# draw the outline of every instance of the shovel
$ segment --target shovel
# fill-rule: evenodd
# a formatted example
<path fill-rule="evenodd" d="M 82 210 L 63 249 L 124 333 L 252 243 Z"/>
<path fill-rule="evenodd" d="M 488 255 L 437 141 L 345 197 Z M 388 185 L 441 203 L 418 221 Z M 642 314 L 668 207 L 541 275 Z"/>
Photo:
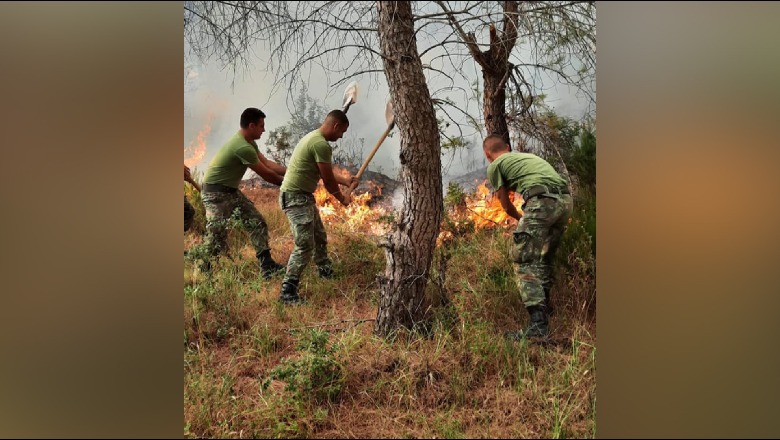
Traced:
<path fill-rule="evenodd" d="M 388 101 L 385 112 L 385 116 L 387 124 L 387 128 L 371 152 L 362 165 L 355 177 L 357 178 L 356 182 L 349 188 L 348 195 L 351 195 L 359 183 L 359 181 L 368 165 L 387 136 L 394 127 L 394 116 L 392 106 L 392 102 Z"/>
<path fill-rule="evenodd" d="M 347 87 L 344 93 L 343 98 L 343 106 L 342 110 L 346 113 L 351 105 L 357 102 L 358 91 L 359 91 L 357 82 L 352 81 Z"/>

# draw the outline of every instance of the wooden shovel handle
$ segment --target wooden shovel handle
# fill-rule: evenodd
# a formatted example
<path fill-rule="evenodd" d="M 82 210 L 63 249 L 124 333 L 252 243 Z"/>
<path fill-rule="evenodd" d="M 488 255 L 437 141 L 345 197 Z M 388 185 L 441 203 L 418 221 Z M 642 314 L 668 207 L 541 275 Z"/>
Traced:
<path fill-rule="evenodd" d="M 376 153 L 378 149 L 394 127 L 394 122 L 391 122 L 383 134 L 380 138 L 371 152 L 362 165 L 358 172 L 355 176 L 357 179 L 353 185 L 349 187 L 348 194 L 351 195 L 351 194 L 359 184 L 359 181 L 366 169 L 368 165 Z"/>

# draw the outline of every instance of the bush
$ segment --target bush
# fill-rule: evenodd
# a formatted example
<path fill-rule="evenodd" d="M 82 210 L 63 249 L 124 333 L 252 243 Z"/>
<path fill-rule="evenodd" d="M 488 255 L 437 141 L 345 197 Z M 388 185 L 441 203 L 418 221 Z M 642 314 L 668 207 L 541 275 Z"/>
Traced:
<path fill-rule="evenodd" d="M 303 335 L 298 348 L 304 352 L 296 359 L 287 358 L 272 370 L 269 376 L 262 385 L 264 390 L 270 386 L 271 380 L 275 379 L 287 382 L 286 390 L 292 392 L 294 397 L 300 401 L 311 400 L 317 403 L 332 402 L 340 395 L 344 381 L 344 365 L 335 356 L 335 348 L 327 348 L 328 332 L 313 329 Z"/>

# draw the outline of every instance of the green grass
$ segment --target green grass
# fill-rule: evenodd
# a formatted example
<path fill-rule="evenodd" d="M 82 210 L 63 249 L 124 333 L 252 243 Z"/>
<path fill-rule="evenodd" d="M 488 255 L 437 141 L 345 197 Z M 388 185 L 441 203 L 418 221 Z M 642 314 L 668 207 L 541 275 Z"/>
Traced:
<path fill-rule="evenodd" d="M 432 284 L 429 293 L 446 296 L 448 306 L 432 313 L 431 333 L 400 332 L 391 342 L 373 335 L 379 292 L 376 275 L 384 271 L 384 254 L 376 238 L 326 225 L 336 278 L 322 281 L 310 263 L 301 279 L 301 295 L 308 301 L 304 306 L 286 307 L 277 302 L 282 277 L 263 281 L 246 238 L 237 233 L 231 258 L 223 258 L 209 278 L 195 270 L 191 261 L 185 261 L 184 306 L 184 437 L 362 438 L 483 438 L 487 437 L 546 438 L 596 437 L 596 345 L 594 316 L 579 304 L 595 291 L 595 258 L 590 258 L 589 236 L 583 232 L 570 233 L 565 244 L 571 253 L 557 263 L 562 269 L 553 288 L 557 310 L 551 321 L 554 342 L 545 345 L 506 341 L 502 335 L 526 324 L 527 316 L 515 287 L 510 259 L 510 231 L 480 231 L 462 234 L 438 249 L 432 277 L 444 281 L 439 287 Z M 270 225 L 272 254 L 284 262 L 293 248 L 285 218 L 271 196 L 257 207 Z M 198 243 L 198 233 L 187 234 L 184 243 Z"/>

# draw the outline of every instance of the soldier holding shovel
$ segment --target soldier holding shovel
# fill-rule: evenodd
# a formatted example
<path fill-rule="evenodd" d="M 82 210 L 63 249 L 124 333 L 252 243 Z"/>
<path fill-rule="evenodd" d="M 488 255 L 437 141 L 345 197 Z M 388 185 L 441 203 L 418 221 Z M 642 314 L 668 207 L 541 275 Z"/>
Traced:
<path fill-rule="evenodd" d="M 280 189 L 280 205 L 288 218 L 294 240 L 294 249 L 288 261 L 286 274 L 281 287 L 280 300 L 286 304 L 295 304 L 303 302 L 297 292 L 302 272 L 313 255 L 320 277 L 329 278 L 333 275 L 331 262 L 327 254 L 327 236 L 313 195 L 321 178 L 329 193 L 346 207 L 351 201 L 351 196 L 340 189 L 338 185 L 349 186 L 356 182 L 355 178 L 349 175 L 334 174 L 332 164 L 332 148 L 329 143 L 340 139 L 348 129 L 349 123 L 346 112 L 351 104 L 357 101 L 357 84 L 353 83 L 347 88 L 343 110 L 333 110 L 326 117 L 319 128 L 309 133 L 300 140 L 294 150 Z"/>

